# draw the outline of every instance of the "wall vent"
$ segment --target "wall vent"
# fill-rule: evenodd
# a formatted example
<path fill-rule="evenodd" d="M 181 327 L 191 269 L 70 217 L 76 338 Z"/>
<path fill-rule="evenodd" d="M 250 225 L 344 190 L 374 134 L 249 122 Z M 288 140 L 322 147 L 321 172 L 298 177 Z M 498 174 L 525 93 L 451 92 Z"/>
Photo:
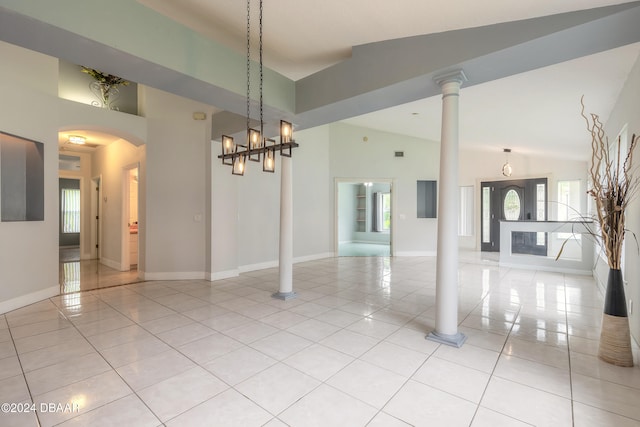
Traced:
<path fill-rule="evenodd" d="M 404 152 L 402 151 L 395 151 L 395 157 L 404 157 Z"/>

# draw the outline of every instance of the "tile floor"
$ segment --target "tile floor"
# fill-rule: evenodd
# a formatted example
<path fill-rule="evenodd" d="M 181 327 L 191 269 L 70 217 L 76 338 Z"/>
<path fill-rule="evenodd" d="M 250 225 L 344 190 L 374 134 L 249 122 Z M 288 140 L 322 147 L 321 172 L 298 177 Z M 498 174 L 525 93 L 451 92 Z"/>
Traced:
<path fill-rule="evenodd" d="M 368 256 L 381 257 L 390 256 L 390 244 L 357 243 L 350 242 L 348 243 L 340 243 L 338 249 L 338 256 Z"/>
<path fill-rule="evenodd" d="M 137 269 L 135 268 L 129 271 L 119 271 L 102 264 L 96 259 L 84 260 L 80 260 L 79 248 L 61 248 L 59 259 L 59 281 L 61 294 L 97 289 L 139 282 Z"/>
<path fill-rule="evenodd" d="M 602 300 L 591 278 L 502 268 L 481 259 L 460 261 L 460 329 L 469 339 L 460 350 L 423 339 L 434 324 L 435 259 L 425 258 L 333 258 L 294 265 L 296 299 L 284 302 L 270 298 L 278 280 L 277 269 L 257 271 L 214 283 L 203 281 L 147 282 L 59 296 L 0 316 L 0 401 L 34 404 L 38 413 L 0 413 L 1 426 L 269 426 L 527 426 L 640 426 L 640 368 L 619 368 L 602 363 L 595 357 Z"/>

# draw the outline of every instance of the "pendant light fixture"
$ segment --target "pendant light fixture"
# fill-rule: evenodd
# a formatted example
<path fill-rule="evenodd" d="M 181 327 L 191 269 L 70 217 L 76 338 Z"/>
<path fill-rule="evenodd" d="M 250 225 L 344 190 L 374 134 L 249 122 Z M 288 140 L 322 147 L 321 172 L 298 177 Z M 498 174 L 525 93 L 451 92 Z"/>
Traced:
<path fill-rule="evenodd" d="M 259 75 L 260 79 L 259 92 L 259 104 L 260 126 L 259 130 L 250 127 L 250 110 L 251 50 L 251 29 L 250 14 L 251 0 L 247 0 L 247 13 L 246 22 L 247 34 L 246 69 L 246 130 L 247 134 L 245 145 L 235 143 L 233 137 L 222 134 L 222 154 L 218 156 L 223 164 L 232 166 L 232 175 L 244 175 L 247 160 L 258 162 L 263 161 L 263 172 L 275 172 L 275 151 L 280 151 L 281 156 L 292 157 L 292 148 L 299 147 L 293 138 L 293 128 L 291 123 L 281 120 L 279 129 L 280 135 L 279 143 L 264 136 L 263 87 L 263 0 L 259 0 Z"/>
<path fill-rule="evenodd" d="M 505 148 L 503 150 L 505 154 L 506 158 L 506 162 L 505 163 L 502 167 L 502 174 L 506 177 L 510 177 L 512 173 L 512 168 L 508 161 L 508 155 L 511 151 L 511 149 Z"/>

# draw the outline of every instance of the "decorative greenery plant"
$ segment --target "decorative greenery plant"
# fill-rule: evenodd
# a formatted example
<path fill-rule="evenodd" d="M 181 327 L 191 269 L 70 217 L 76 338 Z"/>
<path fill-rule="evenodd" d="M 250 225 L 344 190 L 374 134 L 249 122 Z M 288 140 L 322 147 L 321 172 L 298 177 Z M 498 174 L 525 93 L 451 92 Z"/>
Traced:
<path fill-rule="evenodd" d="M 118 76 L 112 75 L 89 67 L 81 66 L 82 71 L 94 78 L 94 82 L 91 83 L 90 88 L 96 95 L 100 99 L 100 103 L 94 101 L 93 105 L 100 106 L 104 108 L 117 110 L 117 107 L 112 106 L 113 101 L 119 94 L 119 86 L 128 86 L 130 82 Z"/>
<path fill-rule="evenodd" d="M 86 73 L 92 77 L 98 82 L 107 86 L 111 86 L 115 87 L 121 85 L 125 86 L 129 85 L 129 81 L 117 76 L 105 73 L 101 71 L 88 67 L 82 66 L 82 72 Z"/>

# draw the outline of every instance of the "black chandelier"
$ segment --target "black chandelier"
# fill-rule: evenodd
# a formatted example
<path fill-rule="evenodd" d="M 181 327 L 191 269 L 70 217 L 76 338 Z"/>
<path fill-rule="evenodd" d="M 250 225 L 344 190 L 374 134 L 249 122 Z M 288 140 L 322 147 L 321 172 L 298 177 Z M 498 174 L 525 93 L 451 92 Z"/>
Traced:
<path fill-rule="evenodd" d="M 278 150 L 281 156 L 292 157 L 292 149 L 299 146 L 293 139 L 293 128 L 291 123 L 281 120 L 279 132 L 280 136 L 279 141 L 264 137 L 263 95 L 263 0 L 259 0 L 259 64 L 260 82 L 259 91 L 260 129 L 252 129 L 250 123 L 250 94 L 251 62 L 250 58 L 251 50 L 250 41 L 251 37 L 250 16 L 250 8 L 251 0 L 247 0 L 247 16 L 246 20 L 247 38 L 246 73 L 247 77 L 246 94 L 246 141 L 245 145 L 234 142 L 234 137 L 222 135 L 222 154 L 218 156 L 223 164 L 232 166 L 232 175 L 244 175 L 247 160 L 257 162 L 263 161 L 263 171 L 275 173 L 275 155 Z"/>

